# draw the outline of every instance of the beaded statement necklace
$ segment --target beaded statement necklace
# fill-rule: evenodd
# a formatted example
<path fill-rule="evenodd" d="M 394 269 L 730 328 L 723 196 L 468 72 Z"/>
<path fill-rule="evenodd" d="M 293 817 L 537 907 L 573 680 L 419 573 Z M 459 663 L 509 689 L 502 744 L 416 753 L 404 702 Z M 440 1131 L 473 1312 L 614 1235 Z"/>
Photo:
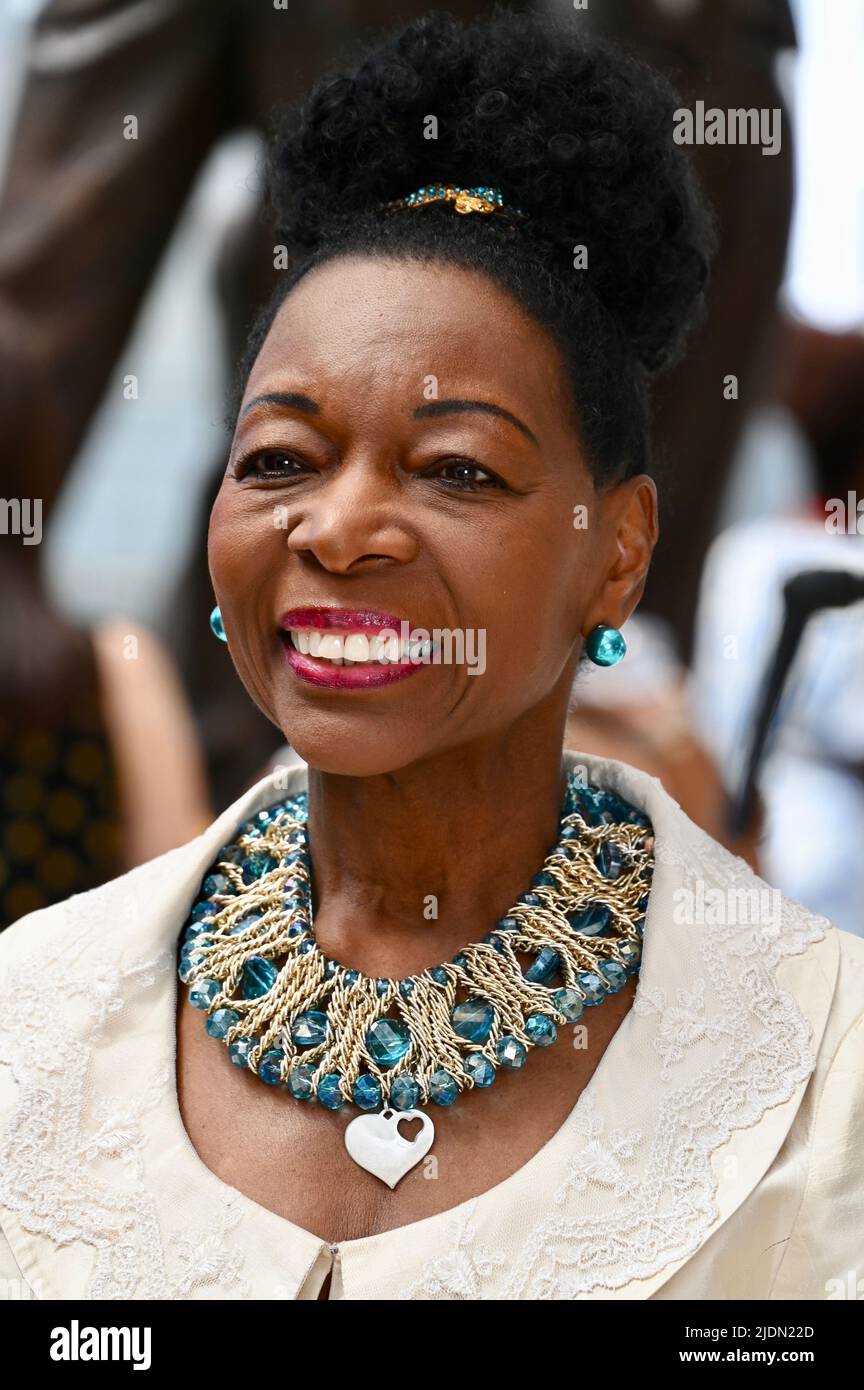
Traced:
<path fill-rule="evenodd" d="M 435 1128 L 423 1105 L 450 1106 L 464 1089 L 490 1087 L 500 1067 L 516 1071 L 526 1063 L 530 1049 L 554 1043 L 560 1026 L 574 1023 L 639 972 L 643 926 L 653 868 L 653 836 L 648 818 L 609 790 L 584 785 L 570 772 L 557 841 L 527 890 L 479 943 L 468 945 L 450 960 L 399 980 L 369 977 L 324 955 L 314 937 L 306 791 L 262 811 L 244 824 L 206 876 L 183 933 L 178 973 L 193 1007 L 206 1012 L 206 1032 L 227 1045 L 230 1060 L 299 1101 L 316 1100 L 333 1111 L 352 1104 L 363 1112 L 346 1127 L 345 1140 L 350 1157 L 392 1187 L 430 1150 Z M 423 1125 L 411 1142 L 398 1132 L 400 1118 L 419 1118 Z"/>

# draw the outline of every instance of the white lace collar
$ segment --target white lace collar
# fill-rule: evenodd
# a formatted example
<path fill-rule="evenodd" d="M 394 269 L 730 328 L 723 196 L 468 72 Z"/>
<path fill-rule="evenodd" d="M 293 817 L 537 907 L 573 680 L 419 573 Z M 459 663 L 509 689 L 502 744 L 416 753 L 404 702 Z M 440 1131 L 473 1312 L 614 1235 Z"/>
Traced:
<path fill-rule="evenodd" d="M 646 924 L 643 963 L 635 1000 L 562 1128 L 521 1169 L 491 1189 L 444 1213 L 338 1247 L 346 1297 L 504 1299 L 648 1296 L 669 1279 L 747 1197 L 771 1163 L 795 1117 L 825 1025 L 837 971 L 836 935 L 826 922 L 783 900 L 775 920 L 754 925 L 710 925 L 719 891 L 728 903 L 767 888 L 748 868 L 693 826 L 654 778 L 612 761 L 571 754 L 596 784 L 609 786 L 649 814 L 656 830 L 656 863 Z M 330 1261 L 327 1243 L 230 1188 L 203 1165 L 184 1130 L 175 1093 L 176 939 L 205 869 L 242 820 L 304 782 L 302 766 L 279 784 L 274 774 L 258 784 L 194 841 L 94 891 L 17 923 L 0 938 L 0 1176 L 0 1224 L 22 1270 L 41 1298 L 295 1298 L 316 1261 Z M 689 901 L 693 916 L 709 918 L 678 925 Z"/>

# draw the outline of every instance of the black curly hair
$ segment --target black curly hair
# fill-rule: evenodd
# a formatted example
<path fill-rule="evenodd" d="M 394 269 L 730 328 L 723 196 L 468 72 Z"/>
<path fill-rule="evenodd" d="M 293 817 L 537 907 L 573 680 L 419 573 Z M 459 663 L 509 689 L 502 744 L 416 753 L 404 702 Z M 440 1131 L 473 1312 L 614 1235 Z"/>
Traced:
<path fill-rule="evenodd" d="M 267 158 L 268 199 L 274 212 L 276 239 L 294 259 L 254 323 L 233 384 L 227 426 L 233 428 L 246 380 L 279 306 L 302 275 L 337 255 L 360 254 L 451 264 L 483 272 L 506 290 L 550 332 L 562 355 L 571 386 L 574 413 L 597 486 L 649 470 L 648 389 L 651 376 L 679 359 L 686 335 L 701 316 L 708 266 L 715 247 L 714 221 L 682 149 L 673 142 L 673 114 L 680 101 L 663 76 L 610 44 L 581 35 L 572 25 L 531 14 L 498 11 L 467 25 L 436 11 L 367 47 L 349 71 L 325 76 L 314 85 L 299 108 L 279 111 Z M 501 213 L 461 215 L 447 202 L 387 213 L 382 204 L 438 180 L 463 186 L 490 185 L 529 216 L 517 224 Z M 587 247 L 587 268 L 575 269 L 574 248 Z M 430 114 L 437 118 L 437 139 L 424 138 Z"/>

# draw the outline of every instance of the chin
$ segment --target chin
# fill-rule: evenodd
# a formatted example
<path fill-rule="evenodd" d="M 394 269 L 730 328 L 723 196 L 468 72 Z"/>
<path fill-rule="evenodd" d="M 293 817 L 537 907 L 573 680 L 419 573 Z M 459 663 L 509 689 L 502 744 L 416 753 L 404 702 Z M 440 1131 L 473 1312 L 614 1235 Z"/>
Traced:
<path fill-rule="evenodd" d="M 288 718 L 279 722 L 287 742 L 310 768 L 320 772 L 347 777 L 371 777 L 393 773 L 427 756 L 431 749 L 400 733 L 384 721 L 372 728 L 364 721 L 324 716 L 317 720 L 313 729 L 308 720 Z"/>

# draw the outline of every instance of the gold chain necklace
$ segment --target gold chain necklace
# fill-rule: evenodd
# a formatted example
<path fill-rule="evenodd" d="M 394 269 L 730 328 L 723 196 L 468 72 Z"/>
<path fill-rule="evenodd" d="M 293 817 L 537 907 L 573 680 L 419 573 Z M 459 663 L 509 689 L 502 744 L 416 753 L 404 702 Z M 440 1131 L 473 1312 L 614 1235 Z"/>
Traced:
<path fill-rule="evenodd" d="M 179 968 L 193 1006 L 205 1012 L 207 1033 L 227 1044 L 230 1060 L 299 1100 L 317 1100 L 334 1111 L 352 1103 L 364 1112 L 347 1126 L 344 1140 L 353 1159 L 393 1187 L 430 1149 L 435 1127 L 422 1105 L 450 1106 L 464 1089 L 491 1086 L 499 1068 L 521 1069 L 532 1047 L 553 1044 L 560 1024 L 574 1023 L 639 971 L 643 923 L 653 867 L 653 838 L 648 818 L 610 791 L 582 785 L 571 771 L 557 841 L 531 885 L 481 942 L 465 946 L 453 959 L 399 980 L 371 977 L 326 956 L 316 942 L 312 920 L 312 879 L 306 827 L 308 801 L 305 791 L 257 814 L 217 856 L 184 929 Z M 401 1118 L 420 1118 L 422 1129 L 411 1142 L 398 1132 Z"/>

